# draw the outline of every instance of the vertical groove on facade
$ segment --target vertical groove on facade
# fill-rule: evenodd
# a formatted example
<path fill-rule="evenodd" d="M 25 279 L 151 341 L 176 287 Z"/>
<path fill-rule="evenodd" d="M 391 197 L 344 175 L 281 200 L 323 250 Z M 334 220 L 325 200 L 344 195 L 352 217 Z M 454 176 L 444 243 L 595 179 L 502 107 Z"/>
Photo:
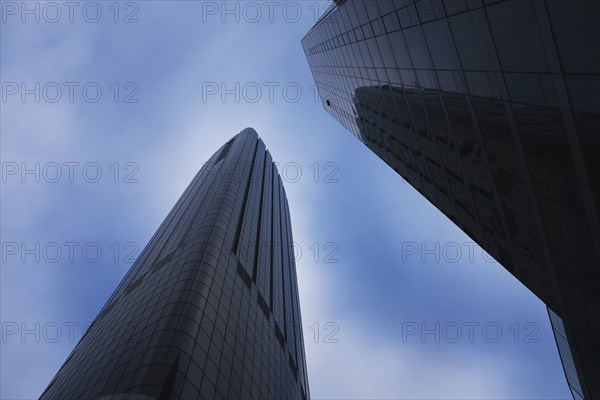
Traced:
<path fill-rule="evenodd" d="M 281 286 L 282 296 L 283 332 L 285 340 L 289 341 L 288 324 L 288 318 L 291 317 L 287 313 L 289 299 L 286 298 L 285 279 L 287 268 L 286 268 L 288 260 L 286 260 L 287 254 L 286 248 L 294 244 L 287 242 L 287 226 L 284 218 L 281 217 L 285 210 L 282 203 L 282 197 L 280 192 L 278 208 L 281 227 L 280 228 L 280 238 L 281 242 L 280 251 L 280 256 L 282 261 L 281 266 Z M 282 178 L 278 177 L 281 192 L 283 189 L 281 179 Z M 283 229 L 285 224 L 285 230 Z"/>
<path fill-rule="evenodd" d="M 233 253 L 237 254 L 239 245 L 241 232 L 246 210 L 250 190 L 253 174 L 253 167 L 256 160 L 256 156 L 258 152 L 258 143 L 257 141 L 255 149 L 253 153 L 254 154 L 250 166 L 246 165 L 243 166 L 243 172 L 249 167 L 248 180 L 246 184 L 246 189 L 244 195 L 244 199 L 241 208 L 241 215 L 238 220 L 234 238 Z"/>
<path fill-rule="evenodd" d="M 271 239 L 270 254 L 269 273 L 270 277 L 269 282 L 269 308 L 272 314 L 273 312 L 273 286 L 274 262 L 274 248 L 277 242 L 276 242 L 274 234 L 274 230 L 275 220 L 274 222 L 275 209 L 274 204 L 275 190 L 271 190 L 271 205 L 272 203 L 271 212 L 271 224 L 270 235 Z M 271 179 L 271 188 L 275 188 L 274 174 L 272 174 Z M 274 166 L 271 168 L 274 169 Z"/>
<path fill-rule="evenodd" d="M 264 193 L 265 181 L 267 165 L 267 156 L 265 152 L 265 159 L 263 167 L 262 172 L 259 206 L 258 215 L 257 231 L 255 244 L 254 248 L 253 269 L 252 278 L 255 285 L 257 281 L 258 270 L 259 256 L 259 252 L 261 245 L 262 216 L 263 207 L 264 203 Z"/>

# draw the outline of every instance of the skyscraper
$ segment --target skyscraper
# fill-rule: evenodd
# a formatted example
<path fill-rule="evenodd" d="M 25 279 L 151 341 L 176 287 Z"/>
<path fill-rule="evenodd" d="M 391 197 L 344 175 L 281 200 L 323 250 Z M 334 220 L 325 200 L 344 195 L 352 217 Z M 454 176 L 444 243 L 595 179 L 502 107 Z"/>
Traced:
<path fill-rule="evenodd" d="M 336 0 L 301 41 L 325 109 L 547 304 L 567 379 L 575 398 L 600 398 L 600 162 L 600 1 L 528 0 Z"/>
<path fill-rule="evenodd" d="M 173 208 L 42 395 L 42 399 L 87 399 L 120 400 L 241 398 L 305 399 L 309 397 L 289 208 L 282 181 L 269 153 L 255 131 L 248 127 L 222 146 L 201 169 Z"/>

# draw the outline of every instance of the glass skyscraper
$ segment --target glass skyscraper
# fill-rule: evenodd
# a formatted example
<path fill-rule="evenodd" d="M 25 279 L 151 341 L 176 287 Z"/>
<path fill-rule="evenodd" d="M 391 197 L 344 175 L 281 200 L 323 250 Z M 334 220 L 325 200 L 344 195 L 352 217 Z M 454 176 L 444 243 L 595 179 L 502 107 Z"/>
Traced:
<path fill-rule="evenodd" d="M 600 2 L 583 0 L 336 0 L 301 41 L 325 109 L 547 304 L 567 379 L 575 398 L 600 398 Z"/>
<path fill-rule="evenodd" d="M 255 131 L 247 127 L 218 150 L 197 174 L 42 395 L 42 399 L 90 399 L 115 400 L 190 399 L 234 398 L 307 399 L 309 395 L 289 209 L 282 181 L 269 153 Z"/>

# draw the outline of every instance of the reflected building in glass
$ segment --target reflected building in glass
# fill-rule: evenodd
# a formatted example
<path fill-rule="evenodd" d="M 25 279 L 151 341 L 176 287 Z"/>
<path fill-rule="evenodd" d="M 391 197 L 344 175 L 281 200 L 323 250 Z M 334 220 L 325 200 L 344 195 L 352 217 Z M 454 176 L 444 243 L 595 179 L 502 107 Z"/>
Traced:
<path fill-rule="evenodd" d="M 289 208 L 282 182 L 271 156 L 254 130 L 248 127 L 220 148 L 197 174 L 42 395 L 42 399 L 81 399 L 126 400 L 239 398 L 308 399 L 309 395 Z"/>
<path fill-rule="evenodd" d="M 325 109 L 547 304 L 567 379 L 575 398 L 600 398 L 600 229 L 599 225 L 600 169 L 600 2 L 576 0 L 385 0 L 374 1 L 336 0 L 301 41 Z"/>

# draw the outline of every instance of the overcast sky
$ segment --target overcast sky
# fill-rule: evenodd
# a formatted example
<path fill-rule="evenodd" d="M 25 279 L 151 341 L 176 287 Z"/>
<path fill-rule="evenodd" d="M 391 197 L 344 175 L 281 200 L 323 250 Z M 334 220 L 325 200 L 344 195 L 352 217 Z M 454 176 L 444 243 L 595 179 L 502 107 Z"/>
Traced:
<path fill-rule="evenodd" d="M 0 45 L 1 75 L 2 239 L 1 296 L 2 343 L 0 381 L 2 399 L 30 399 L 39 396 L 142 249 L 201 166 L 224 142 L 247 126 L 255 128 L 278 163 L 290 203 L 310 388 L 312 398 L 413 398 L 560 399 L 570 397 L 544 304 L 480 249 L 464 233 L 326 113 L 315 97 L 314 84 L 299 41 L 326 7 L 328 2 L 247 2 L 149 1 L 145 2 L 49 3 L 3 1 Z"/>

